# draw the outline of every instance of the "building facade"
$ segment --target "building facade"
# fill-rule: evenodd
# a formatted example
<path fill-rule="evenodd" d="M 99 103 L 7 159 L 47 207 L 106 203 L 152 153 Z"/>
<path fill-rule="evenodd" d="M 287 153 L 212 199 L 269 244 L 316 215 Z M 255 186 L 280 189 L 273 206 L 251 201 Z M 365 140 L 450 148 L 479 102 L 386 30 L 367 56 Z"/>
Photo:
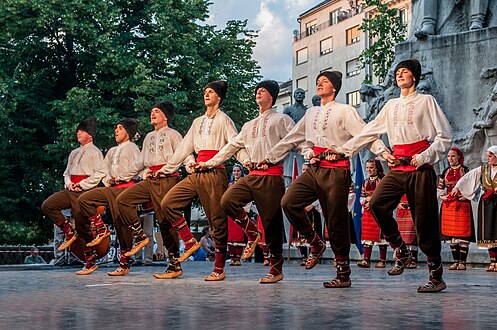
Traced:
<path fill-rule="evenodd" d="M 298 19 L 300 30 L 295 30 L 292 48 L 292 80 L 293 90 L 300 87 L 306 91 L 305 105 L 311 106 L 312 97 L 315 93 L 315 79 L 320 72 L 328 70 L 336 70 L 343 73 L 343 83 L 340 91 L 336 98 L 338 102 L 349 104 L 358 108 L 359 113 L 363 115 L 365 108 L 361 103 L 359 91 L 361 85 L 369 72 L 361 68 L 358 58 L 361 53 L 370 43 L 365 32 L 358 30 L 363 20 L 374 12 L 371 8 L 364 9 L 360 0 L 325 0 L 300 15 Z M 390 6 L 399 10 L 399 17 L 409 28 L 411 17 L 411 0 L 387 0 Z"/>

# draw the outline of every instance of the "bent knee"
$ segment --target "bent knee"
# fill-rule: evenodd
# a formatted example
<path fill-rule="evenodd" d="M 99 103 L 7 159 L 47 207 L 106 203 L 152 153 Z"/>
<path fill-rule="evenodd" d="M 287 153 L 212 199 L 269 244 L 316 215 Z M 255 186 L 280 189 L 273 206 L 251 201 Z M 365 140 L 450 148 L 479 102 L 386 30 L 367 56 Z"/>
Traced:
<path fill-rule="evenodd" d="M 46 213 L 50 211 L 50 207 L 49 202 L 48 204 L 46 199 L 42 204 L 41 207 L 42 213 L 46 214 Z"/>

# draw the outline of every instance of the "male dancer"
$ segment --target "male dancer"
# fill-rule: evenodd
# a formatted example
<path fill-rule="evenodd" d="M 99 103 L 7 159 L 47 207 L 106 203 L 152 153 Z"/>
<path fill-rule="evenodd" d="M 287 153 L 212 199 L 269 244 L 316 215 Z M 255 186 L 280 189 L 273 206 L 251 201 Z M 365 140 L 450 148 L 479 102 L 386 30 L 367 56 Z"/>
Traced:
<path fill-rule="evenodd" d="M 313 166 L 292 183 L 283 197 L 281 204 L 292 226 L 301 233 L 304 240 L 310 244 L 311 250 L 307 260 L 305 268 L 310 269 L 315 266 L 326 249 L 326 245 L 314 230 L 304 208 L 319 198 L 329 230 L 329 240 L 337 262 L 337 276 L 329 282 L 325 282 L 323 286 L 334 288 L 351 286 L 349 253 L 350 249 L 350 233 L 347 203 L 351 181 L 350 172 L 350 162 L 348 158 L 334 159 L 333 155 L 327 152 L 329 148 L 335 148 L 342 145 L 361 131 L 365 124 L 354 108 L 348 105 L 338 103 L 334 100 L 342 85 L 342 74 L 337 71 L 325 71 L 318 75 L 316 81 L 317 94 L 321 99 L 321 106 L 312 107 L 286 137 L 277 144 L 268 152 L 266 157 L 268 163 L 277 164 L 289 150 L 300 145 L 304 158 L 308 159 Z M 373 148 L 373 152 L 380 152 L 384 146 L 379 140 Z"/>
<path fill-rule="evenodd" d="M 116 197 L 123 192 L 126 188 L 131 186 L 135 183 L 138 171 L 134 169 L 134 164 L 140 155 L 140 151 L 137 145 L 129 140 L 136 135 L 138 125 L 135 119 L 123 119 L 116 124 L 115 129 L 115 139 L 118 145 L 109 149 L 104 160 L 107 174 L 102 181 L 105 186 L 91 190 L 79 196 L 78 200 L 82 214 L 88 221 L 94 225 L 97 231 L 97 235 L 95 239 L 87 244 L 85 250 L 85 259 L 86 263 L 83 269 L 76 274 L 81 275 L 87 275 L 93 273 L 98 267 L 94 254 L 93 247 L 99 244 L 105 237 L 110 236 L 110 232 L 106 227 L 99 213 L 97 213 L 97 207 L 102 206 L 109 206 L 111 215 L 114 220 L 117 235 L 120 246 L 120 259 L 119 267 L 114 271 L 106 273 L 110 276 L 122 276 L 128 274 L 130 270 L 130 265 L 129 258 L 123 254 L 130 250 L 132 245 L 132 237 L 130 231 L 119 220 L 120 214 L 117 206 Z"/>
<path fill-rule="evenodd" d="M 126 252 L 128 256 L 135 254 L 144 246 L 148 244 L 150 240 L 142 229 L 141 221 L 137 213 L 137 205 L 152 201 L 154 212 L 159 224 L 162 238 L 169 255 L 170 264 L 165 272 L 161 274 L 153 274 L 155 278 L 165 279 L 174 278 L 183 274 L 181 266 L 177 259 L 179 255 L 179 240 L 176 231 L 166 219 L 160 204 L 166 193 L 180 181 L 179 173 L 175 171 L 170 174 L 156 175 L 156 172 L 164 166 L 172 156 L 182 139 L 181 134 L 168 126 L 174 116 L 175 108 L 170 102 L 160 101 L 151 108 L 150 121 L 155 130 L 147 134 L 144 140 L 140 157 L 135 165 L 139 171 L 144 170 L 145 176 L 144 180 L 130 187 L 117 197 L 117 201 L 122 222 L 132 230 L 135 242 L 131 251 Z"/>
<path fill-rule="evenodd" d="M 174 173 L 178 169 L 182 162 L 187 162 L 187 167 L 195 171 L 170 190 L 161 202 L 161 207 L 167 218 L 178 232 L 181 238 L 185 243 L 185 251 L 178 260 L 183 261 L 200 248 L 200 244 L 194 238 L 181 212 L 182 209 L 198 196 L 207 216 L 211 230 L 211 234 L 215 244 L 215 260 L 213 273 L 205 277 L 205 281 L 219 281 L 225 278 L 224 268 L 226 258 L 227 236 L 227 217 L 220 204 L 222 195 L 226 191 L 228 183 L 227 173 L 222 165 L 204 172 L 198 167 L 193 159 L 187 159 L 193 151 L 198 154 L 197 162 L 204 162 L 210 160 L 231 139 L 237 135 L 237 131 L 232 120 L 220 109 L 220 105 L 226 94 L 228 84 L 224 81 L 215 81 L 207 84 L 204 88 L 204 103 L 206 107 L 205 114 L 195 119 L 188 132 L 171 159 L 157 174 L 166 173 Z M 247 159 L 246 154 L 243 150 L 239 159 Z"/>
<path fill-rule="evenodd" d="M 438 292 L 445 289 L 446 285 L 442 278 L 443 270 L 440 252 L 441 248 L 438 214 L 437 191 L 437 177 L 433 168 L 433 164 L 443 159 L 451 147 L 452 137 L 450 125 L 436 101 L 431 95 L 417 94 L 415 89 L 420 80 L 421 72 L 421 64 L 415 59 L 402 61 L 395 67 L 396 83 L 401 89 L 401 96 L 388 101 L 374 120 L 367 124 L 363 131 L 346 144 L 337 150 L 350 156 L 385 132 L 394 151 L 385 150 L 382 155 L 389 163 L 392 169 L 379 184 L 370 202 L 370 209 L 390 246 L 396 250 L 394 267 L 388 271 L 388 275 L 399 275 L 411 261 L 412 257 L 400 235 L 396 221 L 392 216 L 392 212 L 398 205 L 402 196 L 406 194 L 415 225 L 420 249 L 426 254 L 429 272 L 429 282 L 418 288 L 418 292 Z"/>
<path fill-rule="evenodd" d="M 60 191 L 53 194 L 45 200 L 41 207 L 43 213 L 53 221 L 65 234 L 65 240 L 58 249 L 61 251 L 67 248 L 78 239 L 82 240 L 84 245 L 93 239 L 90 230 L 89 223 L 86 221 L 81 213 L 78 198 L 82 193 L 96 187 L 101 180 L 106 174 L 104 165 L 102 152 L 93 144 L 96 134 L 96 121 L 95 117 L 90 117 L 79 124 L 76 129 L 77 139 L 81 146 L 72 151 L 69 156 L 67 166 L 63 175 L 66 189 Z M 72 217 L 75 219 L 76 231 L 61 212 L 66 209 L 71 209 Z"/>
<path fill-rule="evenodd" d="M 223 195 L 221 205 L 224 210 L 237 224 L 243 228 L 248 239 L 242 258 L 246 260 L 251 257 L 261 236 L 256 226 L 249 218 L 243 207 L 253 200 L 258 208 L 264 228 L 266 243 L 269 249 L 270 257 L 270 270 L 266 277 L 260 279 L 260 283 L 275 283 L 283 279 L 282 267 L 283 263 L 283 219 L 280 202 L 285 190 L 283 175 L 283 163 L 269 166 L 265 165 L 260 168 L 253 166 L 263 159 L 267 151 L 284 137 L 295 126 L 292 118 L 287 115 L 278 113 L 272 110 L 279 93 L 279 84 L 271 79 L 259 83 L 256 87 L 255 92 L 256 102 L 259 107 L 259 116 L 243 125 L 241 132 L 220 150 L 218 154 L 208 161 L 198 163 L 202 169 L 211 168 L 218 166 L 241 149 L 245 149 L 250 157 L 243 160 L 244 166 L 250 169 L 249 175 L 241 178 L 229 189 Z"/>

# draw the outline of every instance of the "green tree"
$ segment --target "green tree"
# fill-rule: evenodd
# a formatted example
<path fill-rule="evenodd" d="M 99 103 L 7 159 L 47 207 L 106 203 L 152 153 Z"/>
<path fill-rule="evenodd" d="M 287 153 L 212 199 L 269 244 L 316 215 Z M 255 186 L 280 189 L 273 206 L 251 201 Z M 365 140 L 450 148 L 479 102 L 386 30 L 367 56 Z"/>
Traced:
<path fill-rule="evenodd" d="M 172 125 L 184 134 L 195 116 L 203 111 L 202 87 L 211 79 L 228 79 L 229 89 L 224 108 L 238 126 L 254 113 L 252 88 L 260 77 L 258 64 L 251 58 L 256 32 L 247 29 L 244 21 L 229 21 L 225 29 L 218 29 L 205 23 L 209 4 L 207 0 L 87 0 L 3 0 L 0 15 L 0 152 L 0 201 L 3 207 L 0 213 L 0 221 L 11 226 L 27 226 L 32 234 L 23 234 L 26 243 L 38 243 L 51 232 L 51 223 L 42 217 L 39 206 L 51 193 L 62 188 L 62 175 L 70 149 L 76 147 L 75 128 L 80 121 L 91 115 L 96 115 L 99 127 L 95 144 L 105 151 L 115 144 L 112 133 L 114 123 L 122 117 L 135 117 L 139 119 L 139 131 L 145 133 L 151 129 L 148 118 L 151 105 L 161 99 L 171 100 L 176 106 L 178 112 Z M 0 244 L 19 242 L 14 229 L 8 234 L 0 235 Z"/>
<path fill-rule="evenodd" d="M 406 25 L 401 22 L 398 9 L 389 7 L 390 1 L 380 0 L 363 0 L 363 6 L 365 9 L 372 8 L 371 16 L 364 19 L 359 29 L 366 32 L 372 44 L 360 54 L 359 59 L 363 67 L 370 64 L 373 74 L 382 81 L 387 74 L 395 58 L 395 45 L 405 40 L 406 29 Z M 367 76 L 364 83 L 371 83 L 372 76 Z"/>

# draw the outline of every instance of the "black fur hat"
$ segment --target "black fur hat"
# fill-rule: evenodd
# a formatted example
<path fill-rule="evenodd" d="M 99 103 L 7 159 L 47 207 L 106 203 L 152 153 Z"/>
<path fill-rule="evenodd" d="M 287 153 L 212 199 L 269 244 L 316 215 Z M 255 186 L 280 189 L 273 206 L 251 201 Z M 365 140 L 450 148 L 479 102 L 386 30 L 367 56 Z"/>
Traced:
<path fill-rule="evenodd" d="M 324 76 L 328 78 L 332 84 L 335 90 L 335 97 L 339 92 L 341 88 L 342 84 L 342 73 L 338 71 L 323 71 L 318 75 L 316 79 L 316 83 L 321 76 Z"/>
<path fill-rule="evenodd" d="M 128 134 L 130 140 L 134 138 L 137 132 L 138 127 L 138 123 L 136 119 L 132 118 L 126 118 L 121 120 L 115 125 L 121 124 L 124 128 Z"/>
<path fill-rule="evenodd" d="M 81 130 L 86 132 L 91 136 L 92 136 L 94 141 L 96 139 L 97 127 L 96 129 L 97 123 L 96 118 L 92 116 L 84 120 L 77 126 L 76 131 Z"/>
<path fill-rule="evenodd" d="M 420 81 L 421 75 L 421 66 L 420 62 L 416 59 L 410 59 L 399 62 L 395 68 L 394 73 L 395 74 L 399 69 L 404 68 L 408 69 L 413 75 L 415 79 L 415 86 L 417 86 Z"/>
<path fill-rule="evenodd" d="M 218 81 L 209 82 L 203 89 L 205 92 L 205 89 L 209 88 L 213 89 L 220 98 L 221 100 L 221 102 L 225 99 L 227 91 L 227 82 L 222 80 L 218 80 Z"/>
<path fill-rule="evenodd" d="M 279 92 L 279 85 L 276 81 L 272 80 L 265 80 L 263 81 L 262 81 L 257 85 L 255 89 L 255 93 L 257 93 L 257 90 L 262 87 L 266 89 L 272 97 L 272 105 L 273 107 L 277 99 Z"/>
<path fill-rule="evenodd" d="M 170 125 L 175 113 L 175 108 L 173 104 L 167 101 L 160 101 L 153 105 L 152 110 L 153 108 L 157 108 L 159 109 L 163 112 L 167 119 Z"/>

